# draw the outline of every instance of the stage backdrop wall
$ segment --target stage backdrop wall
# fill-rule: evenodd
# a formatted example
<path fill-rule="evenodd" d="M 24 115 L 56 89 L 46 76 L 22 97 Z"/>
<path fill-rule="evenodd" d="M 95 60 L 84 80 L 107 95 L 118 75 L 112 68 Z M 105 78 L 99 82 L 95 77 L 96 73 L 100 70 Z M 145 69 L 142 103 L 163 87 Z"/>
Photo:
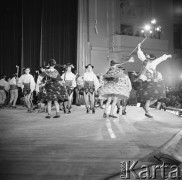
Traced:
<path fill-rule="evenodd" d="M 0 31 L 1 40 L 0 43 L 0 74 L 4 73 L 8 76 L 16 72 L 16 65 L 18 65 L 22 68 L 27 66 L 32 68 L 31 72 L 34 76 L 36 70 L 42 65 L 47 65 L 48 60 L 53 58 L 60 64 L 64 64 L 68 62 L 73 63 L 76 67 L 77 55 L 77 24 L 78 4 L 78 0 L 70 0 L 66 1 L 54 0 L 55 1 L 47 0 L 15 0 L 11 2 L 6 2 L 4 6 L 1 6 L 1 11 L 0 24 L 1 22 Z"/>

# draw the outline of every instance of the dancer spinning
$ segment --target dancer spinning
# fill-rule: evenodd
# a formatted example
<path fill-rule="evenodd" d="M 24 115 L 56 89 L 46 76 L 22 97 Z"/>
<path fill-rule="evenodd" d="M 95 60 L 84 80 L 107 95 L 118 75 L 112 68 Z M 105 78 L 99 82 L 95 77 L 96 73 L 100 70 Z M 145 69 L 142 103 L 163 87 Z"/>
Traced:
<path fill-rule="evenodd" d="M 100 86 L 99 83 L 97 76 L 94 74 L 93 70 L 94 66 L 90 64 L 89 63 L 86 67 L 85 65 L 86 71 L 87 72 L 85 72 L 83 77 L 84 81 L 84 98 L 86 106 L 86 113 L 89 113 L 90 110 L 92 110 L 92 113 L 95 113 L 95 106 L 94 108 L 95 102 L 95 92 L 99 87 Z"/>
<path fill-rule="evenodd" d="M 72 64 L 68 63 L 67 62 L 66 69 L 66 70 L 64 74 L 62 74 L 61 78 L 62 78 L 66 87 L 67 92 L 68 96 L 68 101 L 66 102 L 64 102 L 64 113 L 68 113 L 68 114 L 71 113 L 71 107 L 73 99 L 73 91 L 76 86 L 76 75 L 72 73 L 71 69 L 75 67 Z M 68 108 L 68 112 L 67 111 Z"/>
<path fill-rule="evenodd" d="M 48 64 L 49 64 L 50 68 L 46 70 L 44 68 L 42 74 L 43 77 L 47 77 L 47 80 L 45 86 L 45 95 L 44 100 L 48 101 L 47 102 L 48 114 L 46 117 L 47 118 L 51 118 L 51 110 L 52 102 L 53 100 L 56 108 L 56 115 L 52 118 L 58 118 L 60 117 L 59 112 L 59 105 L 58 101 L 59 101 L 63 102 L 67 100 L 67 93 L 65 88 L 62 84 L 62 79 L 58 71 L 54 68 L 56 64 L 56 62 L 54 59 L 50 59 Z"/>
<path fill-rule="evenodd" d="M 33 92 L 35 89 L 35 82 L 33 77 L 30 73 L 30 68 L 28 67 L 24 69 L 25 74 L 24 74 L 19 78 L 18 85 L 19 86 L 22 88 L 23 96 L 24 94 L 25 102 L 26 104 L 28 109 L 27 112 L 31 112 L 29 113 L 33 112 L 33 109 L 31 100 L 33 93 Z"/>
<path fill-rule="evenodd" d="M 128 100 L 129 99 L 125 99 L 121 100 L 118 100 L 117 105 L 117 114 L 121 113 L 120 112 L 120 108 L 122 104 L 122 115 L 126 115 L 126 108 Z M 126 88 L 128 88 L 129 95 L 132 89 L 132 87 L 130 79 L 126 73 L 124 72 L 125 76 L 125 80 L 124 79 L 123 77 L 123 81 L 125 81 L 126 86 Z M 121 66 L 118 66 L 118 68 L 120 68 L 124 71 L 126 70 Z"/>
<path fill-rule="evenodd" d="M 115 115 L 114 114 L 115 107 L 118 100 L 123 100 L 128 99 L 130 92 L 129 86 L 128 82 L 130 82 L 128 76 L 125 75 L 123 70 L 122 68 L 118 68 L 118 66 L 121 66 L 121 64 L 117 62 L 115 61 L 117 60 L 111 60 L 110 65 L 110 67 L 106 74 L 103 76 L 105 83 L 104 81 L 104 86 L 101 88 L 100 93 L 100 98 L 105 99 L 107 99 L 107 104 L 106 102 L 105 110 L 103 116 L 104 118 L 108 117 L 108 109 L 111 102 L 112 100 L 111 110 L 109 116 L 109 117 L 116 118 L 118 117 Z"/>
<path fill-rule="evenodd" d="M 161 63 L 163 61 L 167 59 L 172 57 L 171 55 L 167 55 L 165 54 L 162 56 L 158 58 L 157 58 L 153 55 L 145 53 L 142 52 L 141 47 L 141 43 L 139 43 L 138 46 L 138 52 L 137 50 L 138 58 L 143 62 L 143 66 L 141 71 L 138 77 L 135 81 L 142 81 L 142 86 L 138 88 L 138 93 L 139 97 L 144 104 L 143 109 L 144 107 L 145 112 L 145 116 L 149 117 L 147 118 L 152 118 L 153 116 L 149 113 L 149 109 L 150 105 L 154 104 L 158 99 L 164 98 L 166 97 L 165 92 L 165 88 L 163 80 L 161 73 L 157 72 L 156 69 L 157 65 Z"/>

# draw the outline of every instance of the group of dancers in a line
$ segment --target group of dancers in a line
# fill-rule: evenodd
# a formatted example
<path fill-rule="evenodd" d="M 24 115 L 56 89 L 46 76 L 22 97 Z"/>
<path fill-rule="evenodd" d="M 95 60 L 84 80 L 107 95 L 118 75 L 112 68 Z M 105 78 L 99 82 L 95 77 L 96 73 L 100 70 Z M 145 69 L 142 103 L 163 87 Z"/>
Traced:
<path fill-rule="evenodd" d="M 124 71 L 123 63 L 120 63 L 113 59 L 110 62 L 109 70 L 103 75 L 99 77 L 93 71 L 94 67 L 91 63 L 85 66 L 85 72 L 82 76 L 78 76 L 72 73 L 73 64 L 68 63 L 64 66 L 65 70 L 62 75 L 55 69 L 56 63 L 55 59 L 50 59 L 48 63 L 48 67 L 41 67 L 39 75 L 36 83 L 30 72 L 30 68 L 24 68 L 24 74 L 19 77 L 15 73 L 13 76 L 8 82 L 5 80 L 5 76 L 1 76 L 0 83 L 0 105 L 2 106 L 6 98 L 6 94 L 5 91 L 10 91 L 10 100 L 9 105 L 15 108 L 18 95 L 18 87 L 21 87 L 28 113 L 33 112 L 31 100 L 33 92 L 36 91 L 41 108 L 44 108 L 46 103 L 47 114 L 46 118 L 52 118 L 51 113 L 52 103 L 53 101 L 57 112 L 53 118 L 60 118 L 60 103 L 63 104 L 64 113 L 71 113 L 71 107 L 73 99 L 73 92 L 75 89 L 79 96 L 82 96 L 84 100 L 86 108 L 86 113 L 90 112 L 95 113 L 95 101 L 97 96 L 100 102 L 106 102 L 103 114 L 104 118 L 110 117 L 113 118 L 117 118 L 117 114 L 120 110 L 120 105 L 122 105 L 122 115 L 126 114 L 126 106 L 132 87 L 131 82 L 128 76 Z M 161 73 L 156 70 L 158 64 L 167 59 L 173 56 L 164 54 L 164 55 L 158 58 L 151 54 L 144 53 L 141 49 L 141 43 L 139 43 L 137 47 L 137 54 L 142 63 L 141 71 L 138 73 L 133 72 L 135 79 L 135 87 L 143 108 L 145 112 L 145 116 L 149 118 L 153 117 L 149 111 L 149 107 L 157 101 L 162 101 L 166 98 L 165 91 L 165 85 Z M 115 112 L 116 106 L 118 109 L 116 114 Z"/>

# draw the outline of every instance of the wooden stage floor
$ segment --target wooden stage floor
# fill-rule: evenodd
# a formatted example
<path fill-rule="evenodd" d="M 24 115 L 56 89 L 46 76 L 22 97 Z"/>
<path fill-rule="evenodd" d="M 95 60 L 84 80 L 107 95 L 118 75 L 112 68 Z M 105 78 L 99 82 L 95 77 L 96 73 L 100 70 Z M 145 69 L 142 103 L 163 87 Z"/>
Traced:
<path fill-rule="evenodd" d="M 145 118 L 142 108 L 131 106 L 127 107 L 127 116 L 121 116 L 117 119 L 102 119 L 103 110 L 96 108 L 96 114 L 86 114 L 84 107 L 73 106 L 72 110 L 72 114 L 65 114 L 61 111 L 61 118 L 57 119 L 45 119 L 45 113 L 27 113 L 23 107 L 18 107 L 18 109 L 0 109 L 0 179 L 3 180 L 102 180 L 106 179 L 113 174 L 120 172 L 120 162 L 124 160 L 136 160 L 145 156 L 156 149 L 167 141 L 175 134 L 181 130 L 182 126 L 182 119 L 168 112 L 161 111 L 152 109 L 153 119 Z"/>

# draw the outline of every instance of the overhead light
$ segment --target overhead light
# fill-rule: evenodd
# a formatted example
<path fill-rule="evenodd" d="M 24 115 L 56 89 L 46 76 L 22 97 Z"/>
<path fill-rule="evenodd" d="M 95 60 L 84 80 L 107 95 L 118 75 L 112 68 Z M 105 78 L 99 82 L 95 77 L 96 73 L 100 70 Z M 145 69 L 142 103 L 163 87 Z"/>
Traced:
<path fill-rule="evenodd" d="M 151 24 L 156 24 L 156 19 L 152 19 L 154 20 L 151 20 Z"/>
<path fill-rule="evenodd" d="M 161 31 L 161 26 L 159 26 L 154 29 L 157 31 Z"/>
<path fill-rule="evenodd" d="M 148 31 L 152 28 L 151 27 L 149 24 L 146 24 L 144 27 L 145 30 Z"/>

